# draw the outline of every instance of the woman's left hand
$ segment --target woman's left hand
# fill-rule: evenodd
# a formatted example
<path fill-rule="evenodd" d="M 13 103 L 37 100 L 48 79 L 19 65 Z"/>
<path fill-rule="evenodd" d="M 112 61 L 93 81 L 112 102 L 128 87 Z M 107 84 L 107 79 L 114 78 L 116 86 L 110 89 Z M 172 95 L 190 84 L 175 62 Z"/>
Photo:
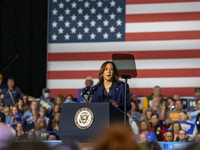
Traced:
<path fill-rule="evenodd" d="M 119 106 L 116 101 L 112 100 L 109 100 L 109 101 L 113 106 L 118 107 Z"/>

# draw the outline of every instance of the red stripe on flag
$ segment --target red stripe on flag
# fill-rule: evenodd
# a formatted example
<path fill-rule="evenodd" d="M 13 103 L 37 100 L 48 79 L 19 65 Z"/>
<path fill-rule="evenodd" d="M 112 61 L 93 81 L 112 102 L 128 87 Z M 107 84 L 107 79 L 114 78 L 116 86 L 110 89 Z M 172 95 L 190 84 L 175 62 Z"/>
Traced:
<path fill-rule="evenodd" d="M 169 3 L 184 2 L 199 2 L 200 0 L 191 0 L 193 1 L 189 0 L 161 0 L 163 1 L 159 0 L 150 0 L 152 1 L 148 0 L 126 0 L 126 4 L 142 4 L 157 3 Z"/>
<path fill-rule="evenodd" d="M 200 20 L 200 12 L 189 12 L 187 13 L 170 13 L 154 14 L 127 14 L 126 17 L 126 23 L 139 22 L 154 22 L 171 21 L 179 21 L 196 20 Z"/>
<path fill-rule="evenodd" d="M 137 70 L 137 78 L 152 78 L 177 77 L 199 77 L 200 73 L 200 69 L 156 69 L 152 70 L 148 69 L 150 70 Z M 98 77 L 99 71 L 48 71 L 47 74 L 47 79 L 84 79 L 88 76 L 90 76 L 97 79 Z"/>
<path fill-rule="evenodd" d="M 140 33 L 142 32 L 138 33 L 126 33 L 126 41 L 146 41 L 163 40 L 175 40 L 192 39 L 200 39 L 200 31 L 183 31 L 181 32 L 152 32 Z"/>
<path fill-rule="evenodd" d="M 200 49 L 196 49 L 198 50 L 178 50 L 152 51 L 132 51 L 114 52 L 94 52 L 76 53 L 48 53 L 48 61 L 82 61 L 99 60 L 111 60 L 113 54 L 132 54 L 135 58 L 136 59 L 165 59 L 184 58 L 200 58 Z"/>
<path fill-rule="evenodd" d="M 165 97 L 167 97 L 172 96 L 178 94 L 176 95 L 185 96 L 194 96 L 194 88 L 196 87 L 184 88 L 162 88 L 161 86 L 162 91 L 162 95 Z M 50 91 L 51 97 L 55 97 L 56 95 L 60 94 L 64 96 L 66 96 L 68 94 L 72 94 L 76 99 L 77 95 L 77 90 L 79 89 L 50 89 Z M 139 97 L 143 97 L 151 95 L 153 86 L 152 88 L 130 88 L 130 92 L 133 94 L 134 94 Z"/>

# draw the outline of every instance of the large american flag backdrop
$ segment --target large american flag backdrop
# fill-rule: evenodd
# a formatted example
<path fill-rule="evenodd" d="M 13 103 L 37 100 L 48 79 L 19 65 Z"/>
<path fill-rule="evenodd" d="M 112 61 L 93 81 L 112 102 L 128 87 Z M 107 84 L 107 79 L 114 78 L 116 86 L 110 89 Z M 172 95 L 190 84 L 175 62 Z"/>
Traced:
<path fill-rule="evenodd" d="M 48 44 L 47 81 L 47 85 L 51 90 L 51 96 L 58 94 L 66 95 L 71 94 L 76 98 L 78 89 L 85 87 L 85 78 L 91 75 L 94 79 L 94 83 L 98 83 L 98 74 L 101 64 L 107 60 L 111 60 L 114 53 L 130 54 L 134 55 L 137 69 L 137 77 L 128 80 L 131 92 L 139 97 L 150 95 L 154 86 L 159 85 L 162 89 L 163 96 L 172 96 L 175 94 L 182 96 L 194 96 L 194 88 L 200 86 L 200 0 L 108 0 L 49 0 L 48 35 Z"/>

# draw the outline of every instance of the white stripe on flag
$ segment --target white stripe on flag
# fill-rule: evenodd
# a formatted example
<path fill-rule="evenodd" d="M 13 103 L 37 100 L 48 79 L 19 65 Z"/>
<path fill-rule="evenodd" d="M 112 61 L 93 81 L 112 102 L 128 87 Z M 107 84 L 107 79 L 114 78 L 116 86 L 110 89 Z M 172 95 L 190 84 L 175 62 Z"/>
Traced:
<path fill-rule="evenodd" d="M 73 52 L 94 52 L 121 51 L 143 51 L 162 50 L 185 50 L 200 49 L 200 41 L 199 39 L 197 40 L 168 40 L 162 41 L 164 40 L 158 41 L 147 41 L 127 42 L 112 42 L 86 43 L 68 43 L 52 44 L 48 44 L 48 53 L 54 53 Z"/>
<path fill-rule="evenodd" d="M 159 13 L 165 13 L 182 12 L 199 12 L 200 8 L 200 2 L 186 2 L 184 3 L 171 3 L 153 4 L 134 4 L 126 5 L 126 14 L 142 14 Z"/>
<path fill-rule="evenodd" d="M 200 68 L 200 58 L 194 58 L 192 59 L 159 59 L 135 60 L 136 65 L 136 69 L 172 69 L 191 68 Z M 50 71 L 60 71 L 81 70 L 99 70 L 101 66 L 106 60 L 101 60 L 103 61 L 49 61 L 47 65 L 48 66 L 47 70 Z"/>
<path fill-rule="evenodd" d="M 159 32 L 176 31 L 193 31 L 200 30 L 200 21 L 172 21 L 170 22 L 159 22 L 145 23 L 127 23 L 126 26 L 126 33 L 130 33 L 145 32 Z"/>
<path fill-rule="evenodd" d="M 132 88 L 151 88 L 157 85 L 161 86 L 162 88 L 169 87 L 173 88 L 174 87 L 198 87 L 200 82 L 200 77 L 187 77 L 183 78 L 133 78 L 129 80 L 128 81 L 129 87 Z M 60 80 L 54 79 L 50 79 L 48 80 L 47 81 L 47 87 L 51 89 L 77 89 L 85 86 L 85 79 L 72 79 L 74 80 L 68 79 L 58 79 Z M 98 79 L 94 79 L 94 83 L 95 85 L 98 81 Z"/>

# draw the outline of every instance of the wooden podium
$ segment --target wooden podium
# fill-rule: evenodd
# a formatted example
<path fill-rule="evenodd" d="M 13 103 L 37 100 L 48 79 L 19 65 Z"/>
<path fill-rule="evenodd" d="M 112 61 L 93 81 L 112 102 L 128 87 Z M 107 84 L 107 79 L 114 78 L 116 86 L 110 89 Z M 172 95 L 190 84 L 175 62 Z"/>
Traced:
<path fill-rule="evenodd" d="M 73 139 L 79 141 L 80 143 L 84 143 L 91 142 L 100 134 L 103 129 L 108 128 L 115 122 L 119 122 L 123 123 L 124 119 L 124 113 L 119 109 L 113 106 L 112 104 L 108 103 L 64 103 L 62 108 L 60 121 L 59 126 L 59 135 L 62 141 L 64 142 L 70 139 Z"/>

